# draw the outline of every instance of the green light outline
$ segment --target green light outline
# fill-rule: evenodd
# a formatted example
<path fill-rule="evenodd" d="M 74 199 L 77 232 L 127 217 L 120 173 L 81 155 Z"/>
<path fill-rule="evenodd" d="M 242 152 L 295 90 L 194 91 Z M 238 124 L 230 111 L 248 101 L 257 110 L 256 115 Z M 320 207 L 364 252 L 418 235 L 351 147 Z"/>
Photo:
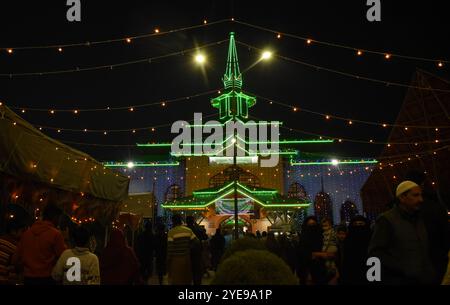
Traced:
<path fill-rule="evenodd" d="M 179 166 L 180 164 L 180 162 L 176 161 L 177 162 L 169 163 L 134 163 L 133 161 L 133 165 L 132 168 L 139 167 L 172 167 Z M 120 163 L 103 163 L 104 166 L 110 168 L 127 167 L 128 169 L 128 163 L 122 163 L 118 162 Z"/>
<path fill-rule="evenodd" d="M 334 140 L 290 140 L 274 141 L 268 142 L 270 141 L 247 141 L 238 136 L 237 138 L 246 144 L 258 144 L 256 145 L 263 144 L 272 144 L 270 145 L 277 144 L 285 145 L 294 144 L 306 144 L 329 143 L 334 143 Z M 169 147 L 173 144 L 169 143 L 153 143 L 141 144 L 137 143 L 135 144 L 139 147 Z M 211 143 L 205 144 L 207 143 L 182 143 L 183 146 L 201 146 L 208 145 Z M 225 140 L 221 143 L 222 145 L 230 139 L 230 136 L 229 138 Z M 219 145 L 221 144 L 217 144 L 215 145 Z"/>
<path fill-rule="evenodd" d="M 232 182 L 224 186 L 220 189 L 216 191 L 194 191 L 193 194 L 196 195 L 212 195 L 217 194 L 223 191 L 234 184 L 234 182 Z M 242 188 L 254 194 L 275 194 L 279 192 L 276 190 L 270 190 L 258 191 L 252 190 L 247 187 L 239 182 L 237 182 L 237 185 Z"/>
<path fill-rule="evenodd" d="M 318 162 L 295 162 L 291 161 L 290 164 L 292 166 L 299 166 L 318 165 L 329 165 L 338 166 L 342 164 L 376 164 L 380 162 L 377 160 L 372 160 L 348 161 L 339 161 L 338 159 L 338 164 L 332 164 L 334 163 L 330 161 Z"/>
<path fill-rule="evenodd" d="M 201 205 L 181 205 L 183 206 L 177 205 L 167 205 L 163 204 L 162 207 L 166 209 L 175 209 L 179 208 L 183 209 L 184 208 L 197 208 L 202 209 L 200 208 L 205 208 L 219 200 L 229 195 L 235 191 L 233 190 L 231 190 L 213 200 L 208 203 Z"/>
<path fill-rule="evenodd" d="M 263 203 L 250 195 L 246 194 L 247 193 L 240 191 L 242 190 L 237 190 L 238 193 L 240 193 L 245 196 L 249 197 L 253 200 L 258 203 L 265 208 L 267 207 L 271 208 L 270 207 L 276 208 L 277 207 L 306 207 L 310 206 L 310 203 L 294 204 L 271 204 Z"/>

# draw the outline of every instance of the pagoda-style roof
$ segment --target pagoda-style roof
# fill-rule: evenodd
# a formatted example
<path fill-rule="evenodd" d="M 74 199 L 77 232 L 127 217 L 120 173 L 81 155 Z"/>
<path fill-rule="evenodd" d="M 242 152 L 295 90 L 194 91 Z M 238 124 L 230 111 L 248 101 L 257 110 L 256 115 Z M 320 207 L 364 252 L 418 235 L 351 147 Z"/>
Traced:
<path fill-rule="evenodd" d="M 256 203 L 265 208 L 298 208 L 307 207 L 311 204 L 308 201 L 291 198 L 287 198 L 279 194 L 279 193 L 276 189 L 249 187 L 239 182 L 231 182 L 222 186 L 194 191 L 192 196 L 189 196 L 177 199 L 171 202 L 167 202 L 162 205 L 163 208 L 168 209 L 193 209 L 204 210 L 219 200 L 225 198 L 234 194 L 235 183 L 237 191 L 240 197 L 249 198 Z"/>

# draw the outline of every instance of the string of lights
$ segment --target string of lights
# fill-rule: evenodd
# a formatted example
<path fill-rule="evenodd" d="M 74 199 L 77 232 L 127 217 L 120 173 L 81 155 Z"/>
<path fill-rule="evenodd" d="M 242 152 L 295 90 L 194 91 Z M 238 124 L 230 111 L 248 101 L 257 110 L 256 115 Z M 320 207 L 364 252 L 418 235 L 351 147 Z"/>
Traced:
<path fill-rule="evenodd" d="M 388 142 L 369 140 L 369 141 L 357 139 L 332 137 L 328 135 L 319 134 L 285 126 L 280 126 L 287 130 L 318 137 L 320 140 L 325 139 L 335 140 L 340 143 L 345 142 L 366 144 L 383 145 L 387 145 L 387 147 L 391 147 L 393 145 L 403 145 L 418 146 L 422 144 L 434 144 L 450 142 L 450 139 L 418 142 Z M 108 135 L 109 133 L 126 132 L 136 133 L 137 131 L 144 130 L 155 132 L 157 128 L 169 127 L 173 124 L 169 123 L 165 124 L 129 129 L 109 129 L 111 130 L 103 129 L 59 129 L 56 127 L 50 127 L 34 126 L 42 131 L 43 129 L 56 130 L 60 133 L 63 131 L 101 133 Z M 64 143 L 88 146 L 111 147 L 136 147 L 136 144 L 100 144 L 79 142 L 67 141 L 63 141 Z M 216 116 L 216 114 L 210 114 L 203 117 L 206 118 Z M 259 119 L 254 116 L 249 116 L 254 119 Z"/>
<path fill-rule="evenodd" d="M 0 73 L 0 77 L 7 77 L 12 78 L 17 77 L 36 76 L 40 76 L 71 73 L 91 71 L 106 70 L 113 70 L 115 68 L 145 63 L 150 64 L 154 61 L 170 57 L 181 55 L 192 52 L 196 51 L 213 46 L 216 46 L 228 41 L 228 39 L 225 39 L 200 46 L 170 53 L 158 56 L 151 57 L 118 63 L 105 65 L 86 67 L 82 68 L 78 67 L 70 69 L 49 71 L 34 72 L 12 73 Z"/>
<path fill-rule="evenodd" d="M 364 120 L 352 118 L 343 117 L 338 115 L 323 113 L 311 110 L 305 108 L 279 101 L 259 95 L 249 92 L 245 92 L 256 97 L 261 100 L 267 101 L 270 105 L 275 104 L 286 107 L 290 109 L 294 112 L 302 112 L 312 114 L 323 117 L 324 119 L 329 120 L 334 119 L 344 121 L 349 125 L 353 125 L 355 123 L 359 123 L 369 125 L 379 126 L 384 128 L 389 127 L 400 127 L 406 130 L 410 128 L 425 129 L 435 129 L 437 132 L 439 129 L 450 128 L 450 125 L 431 126 L 421 125 L 413 125 L 415 124 L 407 125 L 391 123 L 384 123 Z"/>
<path fill-rule="evenodd" d="M 132 105 L 125 106 L 111 107 L 107 106 L 99 108 L 78 108 L 76 107 L 71 109 L 45 108 L 38 108 L 15 106 L 7 106 L 11 109 L 18 110 L 24 113 L 29 111 L 32 112 L 46 112 L 54 116 L 57 113 L 73 113 L 74 115 L 78 115 L 83 112 L 115 111 L 120 110 L 124 110 L 132 112 L 136 111 L 137 109 L 155 106 L 160 106 L 164 107 L 168 104 L 183 101 L 194 99 L 203 96 L 218 92 L 218 89 L 203 92 L 181 97 L 166 99 L 161 99 L 158 101 L 148 103 Z"/>
<path fill-rule="evenodd" d="M 323 139 L 322 138 L 335 140 L 342 144 L 343 141 L 353 143 L 369 144 L 380 145 L 386 145 L 390 147 L 393 145 L 412 145 L 417 146 L 420 144 L 434 144 L 446 142 L 450 142 L 450 139 L 445 139 L 441 140 L 437 139 L 433 141 L 413 142 L 389 142 L 377 141 L 372 139 L 368 140 L 356 139 L 337 137 L 310 132 L 290 127 L 286 125 L 282 125 L 281 128 L 303 134 L 309 135 Z M 254 116 L 250 116 L 251 118 L 259 120 L 260 119 Z"/>
<path fill-rule="evenodd" d="M 138 35 L 130 35 L 123 37 L 119 38 L 85 42 L 73 43 L 55 43 L 47 45 L 26 46 L 8 47 L 0 47 L 0 50 L 6 50 L 7 53 L 11 54 L 15 51 L 22 50 L 49 49 L 55 49 L 61 52 L 63 48 L 78 47 L 88 47 L 120 42 L 130 43 L 134 40 L 142 39 L 157 36 L 162 36 L 179 32 L 184 31 L 215 25 L 231 21 L 228 19 L 224 19 L 216 21 L 209 22 L 205 19 L 201 24 L 193 25 L 170 30 L 163 31 L 159 28 L 155 28 L 153 33 L 150 33 Z"/>
<path fill-rule="evenodd" d="M 394 81 L 389 81 L 373 78 L 355 74 L 342 71 L 321 66 L 313 64 L 300 60 L 277 54 L 271 55 L 283 60 L 302 65 L 311 68 L 315 69 L 318 71 L 324 71 L 343 76 L 350 78 L 359 80 L 363 80 L 375 83 L 384 85 L 390 87 L 394 87 L 409 88 L 421 90 L 441 92 L 450 92 L 450 90 L 428 87 L 422 87 L 398 82 Z M 236 43 L 246 47 L 251 50 L 255 50 L 259 52 L 263 52 L 263 49 L 259 48 L 243 42 L 236 40 Z"/>
<path fill-rule="evenodd" d="M 368 144 L 385 145 L 389 147 L 392 145 L 413 145 L 417 146 L 420 144 L 434 144 L 446 142 L 450 142 L 450 139 L 435 139 L 434 141 L 414 142 L 390 142 L 376 141 L 372 139 L 368 140 L 345 138 L 334 137 L 332 136 L 314 133 L 289 127 L 285 125 L 281 127 L 290 131 L 294 131 L 300 133 L 310 135 L 317 137 L 322 140 L 324 138 L 329 139 L 336 140 L 340 143 L 344 141 L 348 142 Z M 107 136 L 109 133 L 128 132 L 135 133 L 139 131 L 146 130 L 150 130 L 153 132 L 158 128 L 167 127 L 172 125 L 170 124 L 161 124 L 163 125 L 158 125 L 134 128 L 120 129 L 79 129 L 63 128 L 47 126 L 41 126 L 37 125 L 35 127 L 42 131 L 43 129 L 56 130 L 59 134 L 63 131 L 75 132 L 92 133 L 102 133 Z M 112 144 L 106 146 L 117 147 L 123 146 L 126 147 L 130 147 L 130 145 L 124 144 Z M 81 145 L 98 145 L 96 144 L 82 143 L 76 142 L 76 144 Z M 211 114 L 204 117 L 207 118 L 213 116 L 215 114 Z M 260 119 L 254 116 L 250 117 L 259 121 Z M 209 92 L 198 94 L 198 95 L 210 93 L 214 91 L 207 91 Z M 0 102 L 0 107 L 2 104 Z"/>
<path fill-rule="evenodd" d="M 448 150 L 450 149 L 450 145 L 446 145 L 435 149 L 431 149 L 424 151 L 412 153 L 398 154 L 396 155 L 382 156 L 377 159 L 381 160 L 385 160 L 401 158 L 408 157 L 408 159 L 413 156 L 417 157 L 419 155 L 428 154 L 432 154 L 436 155 L 437 153 L 438 152 L 444 150 Z"/>
<path fill-rule="evenodd" d="M 148 130 L 149 131 L 155 132 L 157 128 L 161 128 L 168 127 L 172 126 L 172 123 L 168 123 L 164 124 L 150 126 L 134 128 L 124 129 L 79 129 L 61 128 L 45 126 L 34 126 L 40 129 L 41 131 L 44 129 L 53 130 L 57 130 L 58 132 L 59 133 L 63 131 L 72 132 L 95 133 L 102 133 L 106 135 L 110 133 L 115 133 L 130 132 L 134 134 L 138 131 Z M 209 114 L 202 117 L 207 118 L 217 115 L 215 114 Z"/>
<path fill-rule="evenodd" d="M 292 109 L 293 112 L 301 112 L 308 113 L 320 116 L 328 120 L 335 119 L 345 121 L 349 125 L 356 123 L 379 126 L 384 128 L 391 127 L 399 127 L 409 131 L 410 128 L 427 129 L 435 129 L 436 133 L 440 129 L 450 128 L 450 125 L 442 126 L 406 125 L 390 123 L 383 123 L 343 117 L 341 116 L 331 114 L 327 114 L 292 105 L 256 94 L 247 92 L 261 100 L 267 101 L 270 105 L 275 104 Z M 163 99 L 165 102 L 155 102 L 143 104 L 117 107 L 109 107 L 86 109 L 78 109 L 74 110 L 64 109 L 27 108 L 27 107 L 10 106 L 11 109 L 19 110 L 23 113 L 30 111 L 36 111 L 47 112 L 53 115 L 59 112 L 70 112 L 76 115 L 82 112 L 107 111 L 120 110 L 134 111 L 140 108 L 155 106 L 160 106 L 165 107 L 167 104 L 182 101 L 189 100 L 206 95 L 208 95 L 218 91 L 220 93 L 217 89 L 208 91 L 192 95 L 170 99 Z M 40 130 L 44 129 L 77 132 L 97 132 L 101 133 L 108 132 L 129 132 L 136 133 L 137 131 L 144 130 L 151 128 L 156 128 L 162 126 L 152 126 L 114 130 L 104 129 L 72 129 L 59 127 L 39 126 Z"/>
<path fill-rule="evenodd" d="M 450 63 L 450 60 L 444 59 L 427 58 L 423 57 L 404 55 L 396 53 L 390 52 L 384 52 L 361 48 L 357 48 L 352 46 L 330 42 L 318 40 L 289 33 L 284 32 L 271 29 L 266 27 L 255 25 L 250 23 L 237 20 L 233 20 L 233 22 L 249 27 L 264 31 L 269 32 L 276 35 L 276 38 L 280 39 L 283 37 L 287 37 L 296 39 L 300 40 L 304 42 L 308 45 L 314 44 L 349 50 L 359 56 L 363 55 L 364 53 L 371 54 L 380 55 L 388 59 L 394 57 L 417 61 L 434 62 L 440 68 L 444 67 L 444 63 Z"/>

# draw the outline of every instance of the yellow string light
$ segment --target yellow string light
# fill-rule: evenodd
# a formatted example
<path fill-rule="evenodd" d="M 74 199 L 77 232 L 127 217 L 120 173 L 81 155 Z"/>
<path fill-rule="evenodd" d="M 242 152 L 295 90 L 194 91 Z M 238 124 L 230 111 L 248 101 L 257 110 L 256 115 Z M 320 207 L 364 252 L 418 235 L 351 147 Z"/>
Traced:
<path fill-rule="evenodd" d="M 317 71 L 324 72 L 329 72 L 341 76 L 354 79 L 367 81 L 387 86 L 417 89 L 427 91 L 446 92 L 450 92 L 450 90 L 437 88 L 427 87 L 422 87 L 414 85 L 397 82 L 394 82 L 368 77 L 330 68 L 313 64 L 300 60 L 281 55 L 282 54 L 274 54 L 272 55 L 277 57 L 277 58 L 311 68 L 313 68 Z M 236 40 L 236 43 L 244 46 L 251 50 L 255 50 L 261 53 L 263 49 L 256 47 L 244 42 Z M 389 59 L 390 57 L 393 55 L 389 55 Z"/>
<path fill-rule="evenodd" d="M 155 61 L 176 56 L 181 56 L 186 53 L 195 52 L 201 49 L 217 46 L 223 43 L 228 41 L 228 38 L 223 40 L 214 42 L 200 46 L 173 52 L 153 57 L 127 61 L 118 63 L 95 66 L 91 66 L 82 68 L 78 67 L 69 69 L 58 70 L 52 71 L 36 71 L 32 72 L 12 73 L 0 73 L 0 77 L 7 77 L 9 78 L 18 77 L 37 76 L 52 75 L 72 73 L 76 73 L 90 71 L 113 70 L 114 67 L 122 67 L 131 65 L 142 64 L 149 64 Z"/>
<path fill-rule="evenodd" d="M 276 34 L 279 33 L 287 37 L 288 37 L 304 41 L 308 41 L 308 38 L 272 29 L 237 20 L 231 20 L 239 24 L 245 25 L 245 26 L 272 33 Z M 313 41 L 317 44 L 337 48 L 347 49 L 352 51 L 359 50 L 363 52 L 385 56 L 387 54 L 377 51 L 360 49 L 353 46 L 344 45 L 325 41 L 315 40 Z M 415 56 L 410 56 L 398 54 L 388 53 L 393 56 L 410 60 L 422 61 L 433 62 L 450 62 L 449 60 L 440 60 L 428 58 L 424 58 Z"/>
<path fill-rule="evenodd" d="M 17 47 L 5 49 L 9 52 L 10 49 L 23 50 L 43 49 L 66 48 L 71 47 L 94 46 L 106 44 L 110 44 L 126 40 L 127 38 L 132 39 L 139 39 L 148 38 L 152 37 L 156 35 L 170 34 L 177 33 L 177 32 L 190 30 L 207 26 L 215 25 L 231 21 L 228 19 L 223 19 L 217 21 L 206 23 L 187 26 L 162 32 L 158 29 L 155 29 L 154 33 L 150 33 L 138 35 L 129 35 L 125 37 L 114 39 L 109 39 L 96 41 L 76 43 L 64 44 L 62 43 L 47 45 L 31 46 Z"/>

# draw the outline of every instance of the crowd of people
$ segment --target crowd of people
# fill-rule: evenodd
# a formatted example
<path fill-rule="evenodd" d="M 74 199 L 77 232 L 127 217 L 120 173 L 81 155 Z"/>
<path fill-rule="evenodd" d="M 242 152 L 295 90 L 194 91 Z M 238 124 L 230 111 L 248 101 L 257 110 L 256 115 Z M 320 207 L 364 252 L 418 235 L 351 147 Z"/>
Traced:
<path fill-rule="evenodd" d="M 216 271 L 226 250 L 232 242 L 232 232 L 217 229 L 214 235 L 208 236 L 205 229 L 197 224 L 193 216 L 182 217 L 179 213 L 172 215 L 172 225 L 170 231 L 161 221 L 154 225 L 148 221 L 132 243 L 120 229 L 114 229 L 110 232 L 107 244 L 98 254 L 92 245 L 92 234 L 83 224 L 71 227 L 68 241 L 58 228 L 62 211 L 53 205 L 48 205 L 43 212 L 42 219 L 33 223 L 29 228 L 17 219 L 9 219 L 4 236 L 0 237 L 0 284 L 51 285 L 57 284 L 118 285 L 136 285 L 149 283 L 150 277 L 157 277 L 159 284 L 163 284 L 166 274 L 170 285 L 202 285 L 205 277 L 210 276 Z M 317 219 L 314 215 L 304 219 L 300 232 L 245 232 L 241 238 L 255 239 L 266 249 L 282 259 L 303 285 L 358 285 L 369 284 L 367 276 L 368 269 L 367 260 L 371 257 L 377 257 L 381 264 L 381 284 L 450 284 L 449 255 L 449 227 L 447 211 L 423 184 L 423 177 L 418 175 L 400 183 L 396 190 L 396 200 L 388 211 L 379 216 L 376 223 L 370 223 L 365 217 L 358 215 L 349 222 L 334 226 L 331 219 Z M 74 281 L 67 275 L 73 265 L 66 263 L 72 258 L 79 258 L 81 277 Z"/>

